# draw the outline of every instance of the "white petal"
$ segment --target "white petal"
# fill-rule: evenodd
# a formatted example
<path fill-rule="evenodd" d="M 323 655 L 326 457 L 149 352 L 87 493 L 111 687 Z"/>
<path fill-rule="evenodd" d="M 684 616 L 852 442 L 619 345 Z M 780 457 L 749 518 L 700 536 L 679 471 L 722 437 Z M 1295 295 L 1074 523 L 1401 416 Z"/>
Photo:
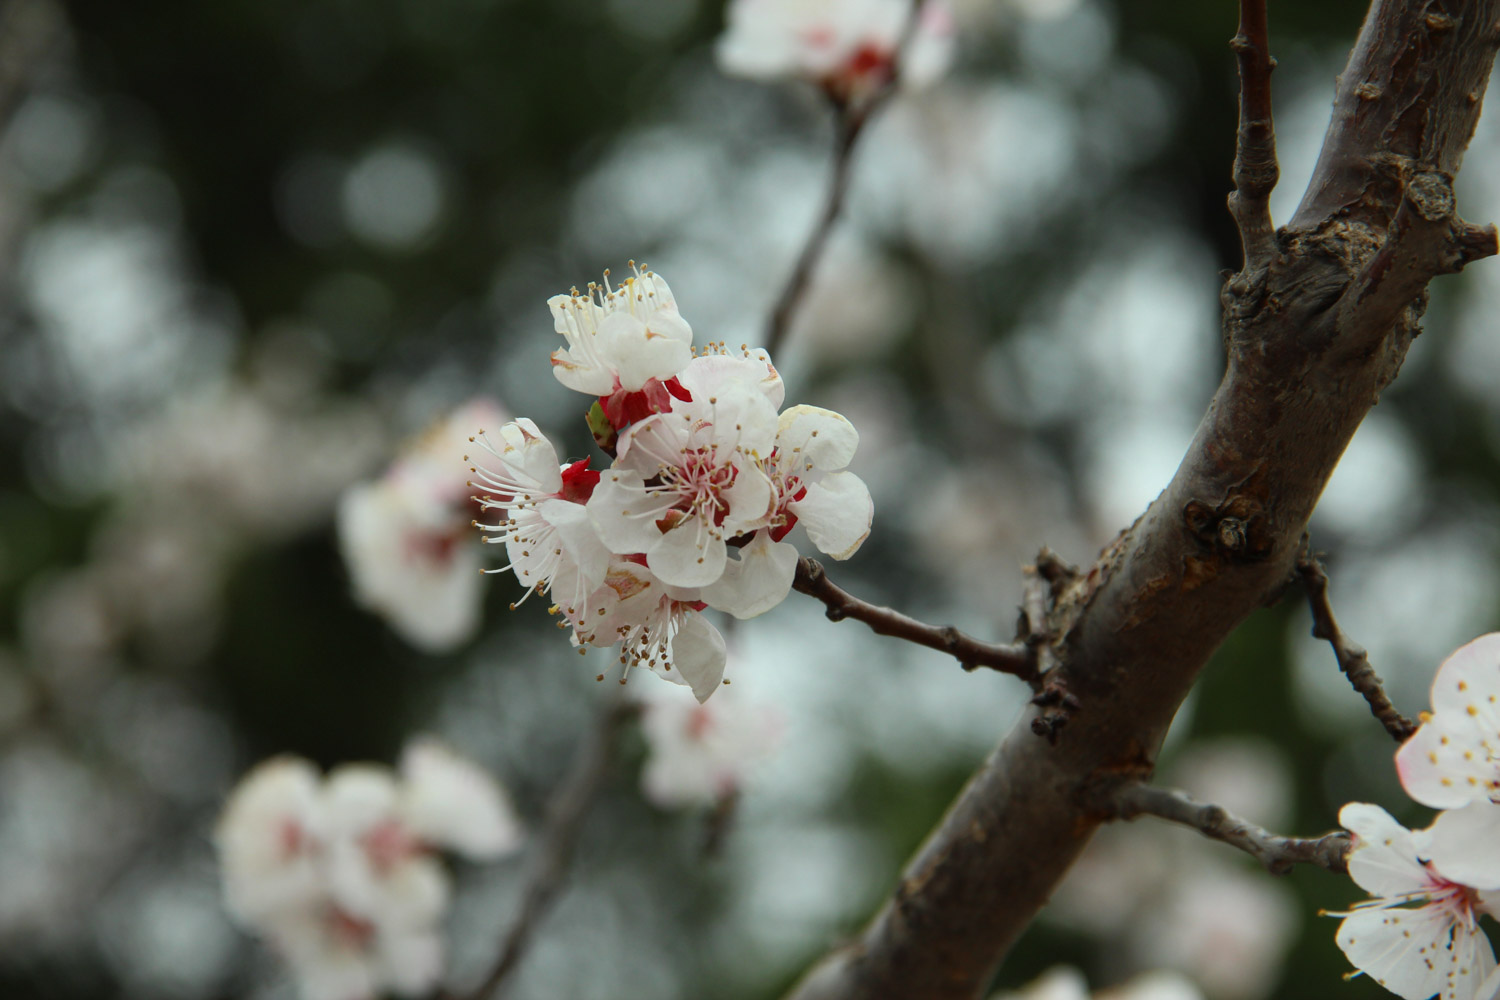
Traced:
<path fill-rule="evenodd" d="M 797 405 L 780 414 L 777 442 L 783 468 L 807 478 L 806 467 L 809 463 L 815 471 L 832 472 L 846 468 L 857 450 L 859 436 L 852 423 L 838 412 L 807 405 Z"/>
<path fill-rule="evenodd" d="M 1474 640 L 1456 650 L 1440 665 L 1434 677 L 1432 692 L 1433 711 L 1437 714 L 1467 715 L 1472 705 L 1479 711 L 1494 712 L 1500 698 L 1500 633 L 1490 633 Z"/>
<path fill-rule="evenodd" d="M 803 499 L 789 504 L 788 509 L 798 517 L 812 542 L 822 551 L 839 560 L 846 559 L 855 553 L 869 534 L 873 516 L 873 502 L 863 481 L 850 472 L 837 472 L 808 487 Z"/>
<path fill-rule="evenodd" d="M 588 502 L 587 509 L 602 542 L 611 552 L 624 555 L 646 552 L 663 537 L 655 522 L 671 507 L 672 499 L 647 494 L 641 475 L 624 471 L 610 470 L 603 473 Z"/>
<path fill-rule="evenodd" d="M 272 914 L 305 907 L 322 893 L 322 877 L 317 864 L 321 823 L 319 814 L 321 777 L 311 764 L 299 758 L 279 757 L 261 764 L 244 777 L 231 794 L 215 833 L 224 879 L 226 904 L 233 915 L 245 923 L 259 923 Z"/>
<path fill-rule="evenodd" d="M 1363 803 L 1348 803 L 1339 812 L 1339 824 L 1357 836 L 1348 861 L 1349 874 L 1359 886 L 1377 896 L 1395 896 L 1424 889 L 1433 882 L 1418 859 L 1422 846 L 1416 836 L 1398 823 L 1381 807 Z"/>
<path fill-rule="evenodd" d="M 731 386 L 736 385 L 752 389 L 765 398 L 775 411 L 781 406 L 784 396 L 784 386 L 779 374 L 763 351 L 757 351 L 750 357 L 734 357 L 716 354 L 703 355 L 693 359 L 678 375 L 682 385 L 690 391 L 696 403 L 725 392 Z"/>
<path fill-rule="evenodd" d="M 522 831 L 504 789 L 483 769 L 434 740 L 422 739 L 409 744 L 403 752 L 400 768 L 404 781 L 401 791 L 400 817 L 423 842 L 449 848 L 476 860 L 497 858 L 518 848 L 522 841 Z"/>
<path fill-rule="evenodd" d="M 720 494 L 729 507 L 723 525 L 730 534 L 740 534 L 766 524 L 775 507 L 775 497 L 771 481 L 760 467 L 747 461 L 737 462 L 734 482 Z"/>
<path fill-rule="evenodd" d="M 1433 808 L 1457 808 L 1476 801 L 1487 800 L 1500 789 L 1498 772 L 1491 747 L 1500 742 L 1471 723 L 1467 716 L 1444 713 L 1431 718 L 1396 752 L 1396 766 L 1403 787 L 1412 798 Z"/>
<path fill-rule="evenodd" d="M 734 449 L 758 459 L 769 457 L 776 441 L 777 414 L 774 406 L 761 393 L 737 384 L 724 387 L 716 395 L 694 398 L 693 408 L 711 420 L 711 442 L 719 449 L 718 454 L 727 457 Z"/>
<path fill-rule="evenodd" d="M 561 384 L 570 389 L 595 396 L 609 395 L 614 390 L 614 373 L 606 368 L 593 365 L 590 361 L 577 357 L 568 349 L 558 349 L 550 356 L 554 375 Z"/>
<path fill-rule="evenodd" d="M 559 492 L 562 487 L 561 469 L 555 448 L 529 418 L 519 418 L 501 427 L 498 436 L 501 442 L 500 457 L 518 478 L 536 483 L 538 493 L 551 494 Z"/>
<path fill-rule="evenodd" d="M 1427 859 L 1444 878 L 1475 889 L 1488 890 L 1500 889 L 1500 806 L 1484 800 L 1459 809 L 1442 812 L 1430 828 L 1427 846 Z"/>
<path fill-rule="evenodd" d="M 727 547 L 721 534 L 706 527 L 700 518 L 688 516 L 664 534 L 658 533 L 657 541 L 647 551 L 647 567 L 664 583 L 679 587 L 702 587 L 714 582 L 723 574 L 727 557 Z"/>
<path fill-rule="evenodd" d="M 599 336 L 602 350 L 617 374 L 622 388 L 628 391 L 639 391 L 650 378 L 670 379 L 685 367 L 692 358 L 689 329 L 687 341 L 671 334 L 681 332 L 669 322 L 657 322 L 661 332 L 653 332 L 641 319 L 623 312 L 617 312 L 607 316 L 601 325 Z"/>
<path fill-rule="evenodd" d="M 545 502 L 538 507 L 538 513 L 555 528 L 558 539 L 567 556 L 576 564 L 581 582 L 586 592 L 590 592 L 602 584 L 610 561 L 610 551 L 603 541 L 585 505 L 559 500 Z"/>
<path fill-rule="evenodd" d="M 1448 980 L 1448 972 L 1457 965 L 1455 952 L 1449 948 L 1452 920 L 1437 908 L 1424 907 L 1415 909 L 1369 909 L 1356 912 L 1342 921 L 1336 935 L 1336 941 L 1351 963 L 1388 990 L 1407 1000 L 1427 1000 L 1442 991 Z"/>
<path fill-rule="evenodd" d="M 768 531 L 763 530 L 756 533 L 752 541 L 740 549 L 738 557 L 729 560 L 719 580 L 703 589 L 702 599 L 715 608 L 729 613 L 740 619 L 747 619 L 764 613 L 782 602 L 789 594 L 795 575 L 798 558 L 796 547 L 784 542 L 772 542 Z"/>
<path fill-rule="evenodd" d="M 727 659 L 726 643 L 718 630 L 700 613 L 689 610 L 671 643 L 672 655 L 675 670 L 687 683 L 701 705 L 717 690 L 722 680 Z"/>

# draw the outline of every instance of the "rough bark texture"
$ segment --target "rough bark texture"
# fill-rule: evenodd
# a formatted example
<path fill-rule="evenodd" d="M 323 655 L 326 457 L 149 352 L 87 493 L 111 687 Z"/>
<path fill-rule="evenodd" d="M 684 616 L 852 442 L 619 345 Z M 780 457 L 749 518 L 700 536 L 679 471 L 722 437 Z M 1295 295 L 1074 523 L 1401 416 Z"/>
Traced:
<path fill-rule="evenodd" d="M 1340 81 L 1334 115 L 1313 180 L 1292 222 L 1275 235 L 1274 253 L 1228 280 L 1223 292 L 1227 372 L 1173 481 L 1141 518 L 1107 547 L 1090 571 L 1060 588 L 1050 612 L 1060 679 L 1079 705 L 1051 743 L 1032 733 L 1033 712 L 1003 740 L 914 858 L 892 896 L 858 939 L 829 955 L 789 995 L 796 1000 L 969 1000 L 983 991 L 1007 950 L 1040 909 L 1103 817 L 1088 805 L 1101 783 L 1148 776 L 1167 726 L 1210 655 L 1242 620 L 1280 590 L 1290 577 L 1309 515 L 1344 448 L 1381 390 L 1395 375 L 1418 326 L 1429 278 L 1496 252 L 1494 230 L 1467 226 L 1454 217 L 1451 182 L 1478 116 L 1500 33 L 1500 0 L 1375 0 Z"/>

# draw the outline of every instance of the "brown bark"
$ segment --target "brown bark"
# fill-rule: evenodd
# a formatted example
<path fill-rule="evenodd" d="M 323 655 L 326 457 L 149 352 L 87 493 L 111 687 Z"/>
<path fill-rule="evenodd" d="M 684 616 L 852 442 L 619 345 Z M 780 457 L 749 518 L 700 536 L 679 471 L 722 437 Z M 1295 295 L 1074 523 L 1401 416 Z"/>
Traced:
<path fill-rule="evenodd" d="M 1078 706 L 1050 742 L 1033 734 L 1034 711 L 1006 735 L 908 866 L 891 898 L 856 940 L 828 956 L 789 995 L 796 1000 L 967 1000 L 981 994 L 1012 943 L 1037 913 L 1104 817 L 1096 803 L 1100 784 L 1149 776 L 1165 730 L 1210 655 L 1237 625 L 1289 581 L 1310 513 L 1346 444 L 1383 387 L 1393 378 L 1417 329 L 1429 278 L 1496 252 L 1494 230 L 1468 226 L 1454 217 L 1451 182 L 1473 130 L 1495 53 L 1500 0 L 1375 0 L 1340 81 L 1333 120 L 1313 180 L 1291 224 L 1276 233 L 1272 253 L 1231 278 L 1222 292 L 1228 368 L 1180 467 L 1164 493 L 1104 551 L 1090 571 L 1064 586 L 1049 609 L 1060 678 Z"/>

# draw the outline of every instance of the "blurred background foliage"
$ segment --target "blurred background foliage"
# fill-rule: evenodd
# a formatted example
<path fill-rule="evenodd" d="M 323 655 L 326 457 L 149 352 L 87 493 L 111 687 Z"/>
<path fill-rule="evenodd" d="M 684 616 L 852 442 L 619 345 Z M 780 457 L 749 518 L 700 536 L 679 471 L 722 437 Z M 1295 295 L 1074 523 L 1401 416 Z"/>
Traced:
<path fill-rule="evenodd" d="M 209 834 L 225 791 L 248 766 L 271 753 L 389 761 L 410 734 L 434 731 L 499 774 L 535 820 L 602 693 L 534 605 L 506 614 L 514 585 L 494 577 L 482 636 L 450 655 L 419 655 L 351 599 L 332 524 L 340 491 L 381 471 L 399 442 L 477 394 L 531 417 L 586 454 L 581 409 L 545 372 L 554 339 L 543 300 L 635 257 L 667 277 L 700 341 L 755 342 L 824 187 L 832 117 L 810 89 L 724 79 L 710 54 L 723 10 L 708 0 L 138 0 L 129 4 L 7 0 L 0 7 L 0 806 L 0 994 L 8 998 L 289 997 L 291 986 L 220 910 Z M 1083 564 L 1165 485 L 1218 378 L 1217 272 L 1239 264 L 1226 210 L 1235 110 L 1232 0 L 955 0 L 961 56 L 947 80 L 891 105 L 860 148 L 850 207 L 780 364 L 792 398 L 846 411 L 864 435 L 855 467 L 876 494 L 876 534 L 837 578 L 862 596 L 1008 639 L 1024 563 L 1044 544 Z M 515 984 L 521 997 L 769 998 L 864 918 L 1025 699 L 1019 685 L 828 622 L 798 598 L 730 635 L 735 685 L 784 718 L 785 744 L 751 783 L 722 852 L 702 855 L 703 817 L 654 810 L 635 787 L 644 746 L 632 736 L 589 828 L 571 887 Z M 1410 713 L 1424 707 L 1430 673 L 1444 653 L 1499 623 L 1500 270 L 1484 266 L 1435 285 L 1427 332 L 1347 454 L 1314 522 L 1315 545 L 1329 553 L 1335 608 Z M 1364 979 L 1344 984 L 1331 921 L 1313 915 L 1356 898 L 1352 884 L 1316 870 L 1273 881 L 1232 852 L 1144 822 L 1106 831 L 1001 974 L 1008 987 L 1066 960 L 1103 985 L 1164 964 L 1190 973 L 1215 1000 L 1384 995 Z M 1386 738 L 1346 687 L 1294 594 L 1246 624 L 1216 657 L 1173 731 L 1164 772 L 1289 833 L 1324 830 L 1354 797 L 1403 808 Z M 1272 209 L 1284 221 L 1300 196 L 1363 3 L 1272 4 L 1283 180 Z M 483 969 L 513 908 L 522 868 L 465 871 L 451 932 L 456 979 Z M 1500 217 L 1499 128 L 1484 122 L 1460 182 L 1466 216 Z"/>

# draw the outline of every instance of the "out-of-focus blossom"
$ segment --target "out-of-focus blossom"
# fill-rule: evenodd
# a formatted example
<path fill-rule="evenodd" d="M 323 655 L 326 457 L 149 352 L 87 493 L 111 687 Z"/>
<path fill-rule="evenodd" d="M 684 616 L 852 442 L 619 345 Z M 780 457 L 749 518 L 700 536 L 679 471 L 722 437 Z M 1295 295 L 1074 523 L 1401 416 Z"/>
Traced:
<path fill-rule="evenodd" d="M 1500 798 L 1500 633 L 1491 633 L 1466 644 L 1448 657 L 1437 669 L 1431 689 L 1432 713 L 1424 714 L 1421 728 L 1397 751 L 1396 764 L 1404 789 L 1416 800 L 1433 808 L 1450 809 Z"/>
<path fill-rule="evenodd" d="M 1472 808 L 1442 813 L 1429 829 L 1409 832 L 1378 806 L 1352 802 L 1341 809 L 1339 822 L 1355 836 L 1348 864 L 1350 877 L 1376 898 L 1352 906 L 1337 929 L 1336 942 L 1355 967 L 1404 1000 L 1425 1000 L 1438 994 L 1445 1000 L 1474 1000 L 1496 964 L 1491 944 L 1477 925 L 1480 909 L 1479 890 L 1500 888 L 1500 883 L 1472 885 L 1453 880 L 1443 859 L 1463 859 L 1475 853 L 1495 853 L 1495 825 Z"/>
<path fill-rule="evenodd" d="M 474 429 L 502 418 L 499 408 L 489 401 L 477 401 L 464 406 L 405 450 L 380 480 L 352 487 L 342 498 L 337 511 L 340 543 L 358 603 L 382 615 L 400 635 L 418 649 L 430 652 L 449 651 L 469 639 L 478 627 L 483 594 L 480 549 L 472 543 L 468 484 L 461 456 Z"/>
<path fill-rule="evenodd" d="M 1202 1000 L 1202 993 L 1186 978 L 1176 973 L 1161 971 L 1143 974 L 1121 985 L 1093 994 L 1098 1000 Z M 1085 977 L 1075 969 L 1059 965 L 1017 992 L 996 994 L 991 1000 L 1089 1000 L 1090 994 Z"/>
<path fill-rule="evenodd" d="M 645 706 L 642 723 L 649 750 L 641 781 L 646 798 L 664 808 L 713 804 L 738 792 L 755 765 L 775 751 L 781 732 L 780 719 L 768 708 L 724 693 L 710 704 L 693 704 L 670 691 L 652 697 Z"/>
<path fill-rule="evenodd" d="M 726 30 L 715 49 L 721 68 L 727 73 L 759 79 L 794 77 L 818 83 L 837 99 L 848 102 L 868 96 L 891 76 L 912 7 L 908 0 L 733 0 L 728 9 Z M 930 0 L 923 4 L 910 43 L 900 62 L 901 81 L 915 86 L 932 82 L 948 68 L 953 55 L 953 21 L 946 3 Z"/>
<path fill-rule="evenodd" d="M 1263 872 L 1247 871 L 1228 865 L 1199 867 L 1190 875 L 1173 879 L 1165 893 L 1138 917 L 1130 938 L 1132 955 L 1144 965 L 1172 968 L 1188 974 L 1211 996 L 1220 1000 L 1256 1000 L 1271 995 L 1278 981 L 1282 957 L 1297 937 L 1300 914 L 1293 898 L 1280 886 L 1267 880 Z"/>
<path fill-rule="evenodd" d="M 480 860 L 496 858 L 519 847 L 521 831 L 502 789 L 475 765 L 432 741 L 420 740 L 407 747 L 399 774 L 375 764 L 344 765 L 322 779 L 307 761 L 283 756 L 254 769 L 231 795 L 217 830 L 228 907 L 239 921 L 267 938 L 289 965 L 308 1000 L 367 1000 L 391 991 L 403 996 L 424 993 L 437 983 L 443 964 L 440 923 L 450 898 L 449 877 L 436 853 L 444 847 Z"/>
<path fill-rule="evenodd" d="M 280 757 L 264 762 L 243 778 L 228 800 L 218 826 L 217 837 L 224 882 L 226 904 L 235 918 L 251 924 L 286 910 L 304 907 L 323 893 L 319 858 L 321 831 L 320 777 L 309 763 L 298 758 Z"/>

